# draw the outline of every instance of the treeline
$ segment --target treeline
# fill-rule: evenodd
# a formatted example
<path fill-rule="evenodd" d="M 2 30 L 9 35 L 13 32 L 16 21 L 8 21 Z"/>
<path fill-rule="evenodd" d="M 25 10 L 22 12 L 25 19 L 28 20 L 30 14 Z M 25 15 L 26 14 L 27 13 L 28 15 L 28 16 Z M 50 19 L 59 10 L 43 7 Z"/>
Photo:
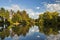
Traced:
<path fill-rule="evenodd" d="M 12 10 L 9 11 L 4 9 L 5 8 L 1 8 L 0 11 L 0 16 L 4 18 L 9 22 L 10 22 L 10 25 L 16 25 L 16 26 L 21 25 L 25 26 L 23 25 L 38 25 L 39 26 L 39 30 L 46 33 L 46 34 L 49 33 L 49 34 L 53 32 L 55 33 L 53 34 L 57 34 L 60 29 L 60 16 L 59 12 L 55 11 L 56 12 L 51 12 L 47 11 L 42 14 L 40 14 L 38 19 L 34 19 L 30 18 L 26 11 L 25 10 L 21 11 L 17 10 L 19 11 L 15 12 Z M 1 19 L 0 21 L 1 23 Z M 12 26 L 8 26 L 10 27 Z M 7 23 L 6 22 L 6 24 L 7 24 Z M 0 25 L 1 25 L 1 24 L 0 23 Z"/>
<path fill-rule="evenodd" d="M 29 25 L 33 24 L 33 19 L 31 19 L 25 10 L 21 11 L 17 10 L 19 11 L 15 12 L 12 10 L 9 11 L 4 9 L 5 8 L 1 8 L 0 11 L 0 16 L 6 19 L 11 23 L 9 24 L 18 24 L 16 25 L 20 24 L 24 25 L 28 24 L 26 25 L 31 24 Z"/>
<path fill-rule="evenodd" d="M 3 40 L 4 38 L 9 36 L 9 35 L 12 36 L 15 34 L 20 35 L 26 35 L 27 31 L 28 32 L 31 25 L 34 25 L 34 19 L 31 19 L 25 10 L 21 11 L 17 10 L 19 11 L 15 12 L 12 10 L 9 11 L 3 8 L 0 8 L 0 38 Z M 10 35 L 10 29 L 12 29 L 12 34 Z"/>
<path fill-rule="evenodd" d="M 46 11 L 48 12 L 44 12 L 43 14 L 40 14 L 38 19 L 36 19 L 36 21 L 39 27 L 40 32 L 43 32 L 48 35 L 51 34 L 55 34 L 60 33 L 57 31 L 60 31 L 60 16 L 59 12 L 52 12 Z"/>

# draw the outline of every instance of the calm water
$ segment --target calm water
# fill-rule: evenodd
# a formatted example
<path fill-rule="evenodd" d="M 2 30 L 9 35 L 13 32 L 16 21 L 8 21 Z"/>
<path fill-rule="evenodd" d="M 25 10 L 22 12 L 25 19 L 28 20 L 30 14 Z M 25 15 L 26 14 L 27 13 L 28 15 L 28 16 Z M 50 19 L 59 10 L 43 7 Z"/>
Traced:
<path fill-rule="evenodd" d="M 11 37 L 7 37 L 3 40 L 46 40 L 46 36 L 38 32 L 37 32 L 24 36 L 22 36 L 22 35 L 18 37 L 16 34 L 12 39 Z"/>
<path fill-rule="evenodd" d="M 32 26 L 29 30 L 29 32 L 25 34 L 27 35 L 25 36 L 21 35 L 19 36 L 18 37 L 16 33 L 13 37 L 9 36 L 4 38 L 4 40 L 47 40 L 46 34 L 45 36 L 43 33 L 39 32 L 38 26 Z"/>
<path fill-rule="evenodd" d="M 16 34 L 13 35 L 13 36 L 11 34 L 9 34 L 8 38 L 6 35 L 4 36 L 4 39 L 2 39 L 0 38 L 0 40 L 60 40 L 60 31 L 59 31 L 59 34 L 56 35 L 51 34 L 48 36 L 45 33 L 43 33 L 41 31 L 39 31 L 40 29 L 38 28 L 38 26 L 30 26 L 30 25 L 28 26 L 26 25 L 26 26 L 23 26 L 23 27 L 21 26 L 18 28 L 18 26 L 14 28 L 15 29 Z M 10 32 L 7 32 L 7 33 L 11 33 L 11 29 Z M 17 32 L 17 30 L 20 30 Z M 21 29 L 21 30 L 18 29 Z M 6 31 L 5 31 L 6 34 Z M 18 34 L 19 34 L 19 37 Z M 20 31 L 22 31 L 20 32 Z M 5 34 L 3 33 L 3 34 Z M 22 33 L 20 34 L 20 33 Z M 24 35 L 23 35 L 24 34 Z M 1 36 L 0 36 L 1 37 Z"/>

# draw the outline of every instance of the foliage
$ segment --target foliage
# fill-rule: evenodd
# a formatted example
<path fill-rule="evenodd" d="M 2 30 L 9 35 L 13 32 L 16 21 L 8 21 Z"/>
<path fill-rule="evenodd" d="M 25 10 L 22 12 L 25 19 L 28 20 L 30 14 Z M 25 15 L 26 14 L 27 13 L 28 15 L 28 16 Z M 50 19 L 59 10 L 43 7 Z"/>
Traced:
<path fill-rule="evenodd" d="M 40 31 L 44 32 L 46 34 L 57 34 L 59 30 L 60 25 L 59 27 L 60 23 L 60 18 L 58 17 L 60 17 L 58 12 L 47 12 L 49 11 L 45 12 L 44 14 L 40 14 L 39 17 L 38 21 L 39 19 L 39 26 L 40 24 L 39 28 L 40 26 Z M 58 21 L 59 21 L 59 22 L 58 23 Z"/>
<path fill-rule="evenodd" d="M 22 35 L 24 35 L 25 36 L 27 32 L 28 32 L 31 25 L 38 25 L 40 27 L 38 27 L 40 32 L 42 32 L 46 34 L 46 35 L 53 34 L 57 34 L 60 29 L 60 15 L 59 17 L 60 14 L 57 12 L 48 12 L 50 11 L 45 12 L 42 14 L 40 14 L 38 19 L 34 19 L 30 18 L 26 11 L 25 10 L 21 11 L 18 10 L 17 12 L 13 12 L 11 9 L 11 12 L 7 10 L 6 10 L 3 8 L 1 8 L 0 11 L 0 19 L 1 17 L 0 22 L 0 27 L 2 23 L 2 25 L 6 24 L 4 25 L 10 25 L 11 23 L 11 26 L 7 26 L 9 27 L 5 29 L 3 28 L 4 29 L 0 32 L 0 36 L 3 40 L 4 37 L 9 36 L 10 32 L 9 34 L 9 29 L 13 28 L 12 29 L 13 33 L 19 35 L 17 36 Z M 5 17 L 5 21 L 4 23 L 4 19 Z M 11 20 L 10 18 L 11 16 Z M 11 13 L 11 14 L 10 15 L 10 13 Z M 1 19 L 2 19 L 2 20 L 1 21 Z M 25 25 L 26 25 L 26 26 L 25 27 Z M 5 31 L 6 31 L 6 32 L 5 33 Z"/>

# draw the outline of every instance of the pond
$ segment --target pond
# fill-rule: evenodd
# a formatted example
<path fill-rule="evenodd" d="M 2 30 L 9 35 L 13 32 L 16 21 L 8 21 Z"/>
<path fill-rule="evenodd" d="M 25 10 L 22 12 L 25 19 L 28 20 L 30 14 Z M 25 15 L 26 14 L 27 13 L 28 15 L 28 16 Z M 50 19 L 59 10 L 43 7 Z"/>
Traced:
<path fill-rule="evenodd" d="M 42 33 L 40 33 L 37 26 L 32 26 L 29 30 L 29 31 L 25 36 L 21 35 L 19 37 L 16 33 L 12 38 L 10 34 L 8 37 L 7 38 L 6 36 L 4 40 L 47 40 L 46 37 L 47 36 Z"/>
<path fill-rule="evenodd" d="M 60 30 L 59 33 L 57 31 L 54 30 L 54 31 L 52 31 L 53 29 L 52 28 L 42 28 L 40 25 L 37 26 L 37 25 L 11 25 L 7 28 L 8 25 L 6 26 L 6 24 L 4 24 L 5 25 L 0 27 L 0 40 L 60 40 Z M 3 28 L 3 29 L 2 28 Z M 2 29 L 2 30 L 1 29 Z M 54 32 L 55 31 L 55 32 Z M 54 33 L 54 34 L 53 34 Z M 58 33 L 58 34 L 57 33 Z"/>
<path fill-rule="evenodd" d="M 0 36 L 0 40 L 60 40 L 60 34 L 54 35 L 53 34 L 47 35 L 45 34 L 46 33 L 40 32 L 40 30 L 39 29 L 38 26 L 34 25 L 34 26 L 30 26 L 30 25 L 23 26 L 23 27 L 20 25 L 20 27 L 18 28 L 18 26 L 17 27 L 15 26 L 15 28 L 14 27 L 8 31 L 8 33 L 6 29 L 5 32 L 3 33 L 4 34 L 3 36 L 5 37 L 1 39 L 2 36 Z M 7 34 L 5 34 L 6 32 Z M 14 30 L 12 31 L 12 30 Z M 13 31 L 15 31 L 13 32 Z M 17 28 L 18 28 L 18 29 Z M 23 28 L 23 29 L 22 28 Z M 9 33 L 9 34 L 8 34 Z"/>

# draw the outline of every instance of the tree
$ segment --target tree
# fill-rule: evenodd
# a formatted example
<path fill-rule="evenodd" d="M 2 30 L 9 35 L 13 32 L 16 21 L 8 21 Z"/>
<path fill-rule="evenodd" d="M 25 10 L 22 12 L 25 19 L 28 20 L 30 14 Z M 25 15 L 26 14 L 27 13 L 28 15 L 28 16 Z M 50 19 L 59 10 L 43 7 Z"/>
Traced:
<path fill-rule="evenodd" d="M 18 22 L 22 20 L 22 18 L 19 14 L 15 13 L 12 18 L 12 21 L 15 22 L 13 23 Z"/>
<path fill-rule="evenodd" d="M 40 27 L 39 25 L 40 31 L 42 31 L 46 34 L 52 34 L 50 33 L 57 34 L 58 33 L 58 29 L 59 29 L 58 25 L 60 22 L 58 23 L 59 18 L 58 17 L 59 13 L 57 12 L 47 12 L 49 11 L 45 12 L 44 14 L 40 14 L 38 19 L 39 21 L 39 23 Z"/>

